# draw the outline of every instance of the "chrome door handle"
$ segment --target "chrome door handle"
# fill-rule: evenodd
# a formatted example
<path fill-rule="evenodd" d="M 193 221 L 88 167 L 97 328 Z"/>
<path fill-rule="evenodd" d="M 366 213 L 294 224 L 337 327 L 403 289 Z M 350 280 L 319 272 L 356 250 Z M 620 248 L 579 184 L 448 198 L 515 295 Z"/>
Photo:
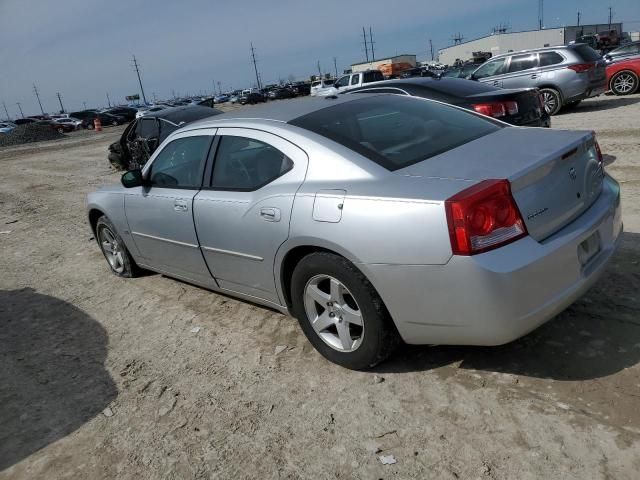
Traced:
<path fill-rule="evenodd" d="M 182 200 L 175 200 L 174 203 L 174 210 L 178 212 L 184 212 L 188 211 L 188 209 L 187 202 Z"/>
<path fill-rule="evenodd" d="M 260 215 L 264 220 L 272 222 L 279 222 L 281 218 L 281 216 L 280 209 L 276 208 L 268 207 L 270 208 L 262 208 L 260 211 Z"/>

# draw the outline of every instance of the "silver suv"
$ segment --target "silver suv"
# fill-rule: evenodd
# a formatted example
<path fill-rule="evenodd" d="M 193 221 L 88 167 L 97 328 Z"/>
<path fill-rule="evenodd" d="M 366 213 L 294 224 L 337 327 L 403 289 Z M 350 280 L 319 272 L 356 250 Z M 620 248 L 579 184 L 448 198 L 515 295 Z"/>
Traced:
<path fill-rule="evenodd" d="M 494 57 L 475 70 L 469 78 L 504 88 L 513 88 L 536 87 L 540 89 L 546 111 L 551 115 L 558 113 L 562 107 L 577 104 L 583 99 L 600 95 L 606 91 L 606 62 L 595 50 L 585 44 L 574 44 L 574 45 L 550 47 L 510 53 Z"/>

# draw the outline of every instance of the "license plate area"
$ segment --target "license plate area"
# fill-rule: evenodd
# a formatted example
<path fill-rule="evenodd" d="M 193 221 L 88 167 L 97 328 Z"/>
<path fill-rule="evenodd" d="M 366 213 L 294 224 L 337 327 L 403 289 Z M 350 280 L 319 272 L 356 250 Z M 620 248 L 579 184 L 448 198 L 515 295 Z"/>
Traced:
<path fill-rule="evenodd" d="M 578 258 L 582 266 L 587 265 L 599 252 L 601 248 L 601 244 L 600 233 L 596 231 L 586 239 L 580 243 L 577 250 Z"/>

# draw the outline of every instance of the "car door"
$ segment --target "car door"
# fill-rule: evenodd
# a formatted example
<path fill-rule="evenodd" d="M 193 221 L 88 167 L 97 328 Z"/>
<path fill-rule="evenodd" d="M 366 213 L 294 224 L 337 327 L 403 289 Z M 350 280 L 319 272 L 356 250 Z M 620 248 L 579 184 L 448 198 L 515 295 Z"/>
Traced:
<path fill-rule="evenodd" d="M 164 145 L 142 172 L 146 186 L 128 189 L 125 196 L 125 212 L 131 233 L 140 254 L 140 263 L 162 272 L 209 286 L 215 285 L 201 254 L 193 219 L 193 199 L 202 186 L 203 171 L 205 163 L 215 131 L 196 130 L 183 133 Z"/>
<path fill-rule="evenodd" d="M 154 117 L 143 117 L 137 121 L 136 128 L 128 145 L 132 163 L 131 168 L 140 168 L 146 163 L 158 145 L 159 133 L 158 120 Z"/>
<path fill-rule="evenodd" d="M 216 154 L 208 187 L 198 193 L 194 201 L 194 219 L 203 254 L 209 268 L 219 285 L 224 289 L 277 304 L 283 304 L 277 293 L 274 275 L 274 260 L 276 252 L 289 235 L 289 225 L 295 194 L 305 177 L 308 160 L 305 152 L 293 144 L 276 135 L 258 130 L 237 128 L 219 128 L 216 143 Z"/>
<path fill-rule="evenodd" d="M 507 57 L 501 57 L 486 62 L 473 72 L 471 79 L 492 85 L 498 87 L 502 87 L 502 80 L 503 76 L 506 72 L 506 63 Z"/>
<path fill-rule="evenodd" d="M 515 55 L 511 56 L 506 68 L 506 72 L 502 77 L 502 83 L 501 87 L 506 88 L 524 88 L 537 86 L 539 74 L 538 53 L 527 53 L 529 54 Z"/>

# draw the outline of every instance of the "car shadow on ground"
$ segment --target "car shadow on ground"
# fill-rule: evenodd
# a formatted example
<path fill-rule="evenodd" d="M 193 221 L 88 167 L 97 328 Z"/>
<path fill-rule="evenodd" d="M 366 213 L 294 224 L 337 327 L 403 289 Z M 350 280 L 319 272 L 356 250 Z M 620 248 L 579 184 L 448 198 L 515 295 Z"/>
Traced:
<path fill-rule="evenodd" d="M 79 309 L 64 301 L 26 289 L 0 291 L 0 472 L 35 452 L 73 432 L 108 406 L 117 396 L 117 388 L 104 366 L 107 353 L 108 338 L 106 332 L 98 322 Z"/>
<path fill-rule="evenodd" d="M 585 100 L 578 105 L 573 107 L 565 108 L 556 115 L 561 115 L 575 113 L 591 112 L 623 107 L 640 103 L 640 96 L 635 95 L 630 97 L 615 96 L 607 97 L 604 100 L 594 101 Z"/>
<path fill-rule="evenodd" d="M 637 364 L 640 359 L 640 234 L 624 232 L 621 246 L 604 275 L 587 294 L 562 313 L 552 320 L 521 339 L 499 347 L 401 346 L 394 356 L 373 370 L 382 373 L 420 371 L 432 370 L 458 362 L 460 368 L 506 373 L 541 378 L 548 378 L 560 380 L 584 380 L 605 377 Z"/>

